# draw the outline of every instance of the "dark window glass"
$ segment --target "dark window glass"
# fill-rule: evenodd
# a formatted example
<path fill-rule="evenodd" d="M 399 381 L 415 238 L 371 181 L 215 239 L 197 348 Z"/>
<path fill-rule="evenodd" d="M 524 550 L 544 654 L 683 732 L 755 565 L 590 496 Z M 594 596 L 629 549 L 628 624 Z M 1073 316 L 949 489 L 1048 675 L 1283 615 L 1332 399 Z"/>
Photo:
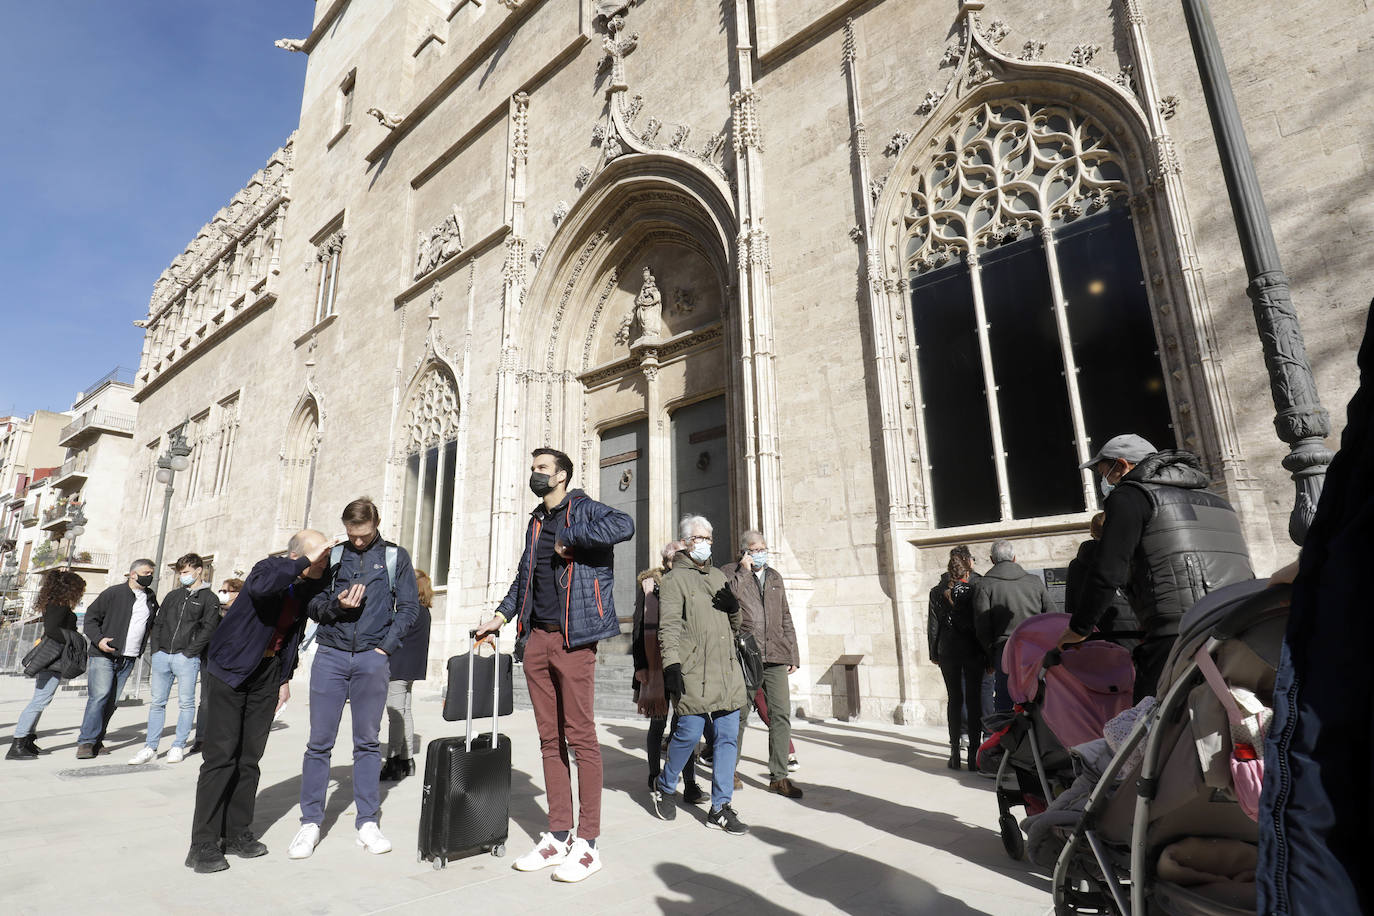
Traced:
<path fill-rule="evenodd" d="M 1081 511 L 1085 508 L 1075 442 L 1044 247 L 1037 237 L 1008 245 L 984 255 L 981 276 L 1004 444 L 1013 517 L 1029 518 Z"/>
<path fill-rule="evenodd" d="M 932 487 L 931 502 L 937 525 L 948 527 L 996 521 L 1001 517 L 989 419 L 969 271 L 963 261 L 917 277 L 912 285 L 913 331 L 919 349 L 917 361 L 922 392 L 926 450 Z"/>
<path fill-rule="evenodd" d="M 455 440 L 444 444 L 444 460 L 445 474 L 444 491 L 441 502 L 437 536 L 438 541 L 434 567 L 430 572 L 432 581 L 435 585 L 441 587 L 445 585 L 448 577 L 449 557 L 452 539 L 453 516 L 455 496 L 457 460 L 457 446 Z"/>
<path fill-rule="evenodd" d="M 413 562 L 426 569 L 431 560 L 437 483 L 439 448 L 433 445 L 424 452 L 423 490 L 419 506 L 419 529 Z"/>
<path fill-rule="evenodd" d="M 1090 454 L 1111 437 L 1128 431 L 1140 434 L 1162 449 L 1176 444 L 1168 399 L 1132 221 L 1127 210 L 1116 208 L 1076 222 L 1055 232 L 1064 298 L 1067 302 L 1070 331 Z"/>

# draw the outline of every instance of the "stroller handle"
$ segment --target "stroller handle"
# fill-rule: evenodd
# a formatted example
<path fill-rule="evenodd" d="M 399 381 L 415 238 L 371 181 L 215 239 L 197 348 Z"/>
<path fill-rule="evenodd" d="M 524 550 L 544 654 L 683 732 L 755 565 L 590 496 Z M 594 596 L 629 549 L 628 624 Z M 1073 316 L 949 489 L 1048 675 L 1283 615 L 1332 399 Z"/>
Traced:
<path fill-rule="evenodd" d="M 1062 663 L 1063 659 L 1063 652 L 1058 647 L 1050 650 L 1046 653 L 1042 662 L 1042 670 L 1047 670 Z"/>

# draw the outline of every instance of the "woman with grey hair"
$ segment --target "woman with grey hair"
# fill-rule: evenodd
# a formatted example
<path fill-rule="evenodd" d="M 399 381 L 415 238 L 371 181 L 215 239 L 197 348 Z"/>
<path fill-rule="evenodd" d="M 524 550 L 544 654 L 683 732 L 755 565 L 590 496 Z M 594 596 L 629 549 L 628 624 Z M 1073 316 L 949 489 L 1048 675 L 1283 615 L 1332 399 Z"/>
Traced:
<path fill-rule="evenodd" d="M 661 553 L 661 565 L 639 573 L 632 629 L 632 653 L 635 671 L 632 685 L 638 711 L 650 720 L 645 742 L 649 769 L 648 783 L 651 790 L 662 769 L 663 739 L 668 723 L 669 702 L 664 690 L 663 665 L 658 639 L 660 624 L 660 587 L 663 575 L 671 567 L 676 555 L 685 548 L 681 540 L 666 544 Z M 706 798 L 697 782 L 695 772 L 696 755 L 695 750 L 683 770 L 684 800 L 691 804 L 697 804 Z M 673 715 L 672 730 L 676 730 L 679 716 Z"/>
<path fill-rule="evenodd" d="M 664 692 L 676 702 L 679 719 L 669 744 L 667 762 L 651 792 L 655 815 L 669 821 L 676 815 L 676 783 L 709 720 L 714 726 L 711 805 L 706 826 L 741 836 L 749 830 L 732 808 L 740 711 L 746 700 L 745 684 L 735 651 L 734 636 L 741 624 L 740 608 L 723 573 L 712 564 L 712 526 L 706 518 L 690 514 L 681 520 L 680 531 L 687 550 L 678 553 L 661 583 L 659 640 L 664 668 Z"/>

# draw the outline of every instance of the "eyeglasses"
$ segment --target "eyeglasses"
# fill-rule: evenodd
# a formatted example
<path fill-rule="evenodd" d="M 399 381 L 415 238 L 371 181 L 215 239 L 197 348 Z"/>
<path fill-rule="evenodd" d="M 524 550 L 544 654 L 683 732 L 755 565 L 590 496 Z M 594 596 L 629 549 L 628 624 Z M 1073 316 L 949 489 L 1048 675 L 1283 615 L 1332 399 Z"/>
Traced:
<path fill-rule="evenodd" d="M 710 536 L 695 536 L 687 538 L 688 542 L 693 544 L 700 543 L 705 543 L 709 544 L 713 543 L 713 538 Z"/>

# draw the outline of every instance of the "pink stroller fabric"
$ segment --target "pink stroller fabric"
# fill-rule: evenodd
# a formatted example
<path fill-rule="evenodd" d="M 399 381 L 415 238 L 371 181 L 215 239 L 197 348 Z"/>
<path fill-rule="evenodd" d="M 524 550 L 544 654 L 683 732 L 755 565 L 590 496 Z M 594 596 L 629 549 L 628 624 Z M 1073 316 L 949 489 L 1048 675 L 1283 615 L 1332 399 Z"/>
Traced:
<path fill-rule="evenodd" d="M 1064 652 L 1062 664 L 1048 669 L 1041 712 L 1044 722 L 1066 748 L 1101 738 L 1104 725 L 1132 705 L 1134 670 L 1129 650 L 1113 643 L 1099 640 L 1087 640 Z M 1045 654 L 1055 648 L 1057 639 L 1068 626 L 1070 614 L 1054 613 L 1031 617 L 1018 626 L 1005 644 L 1002 661 L 1003 670 L 1007 672 L 1011 698 L 1017 703 L 1033 701 L 1038 690 L 1038 680 Z"/>

